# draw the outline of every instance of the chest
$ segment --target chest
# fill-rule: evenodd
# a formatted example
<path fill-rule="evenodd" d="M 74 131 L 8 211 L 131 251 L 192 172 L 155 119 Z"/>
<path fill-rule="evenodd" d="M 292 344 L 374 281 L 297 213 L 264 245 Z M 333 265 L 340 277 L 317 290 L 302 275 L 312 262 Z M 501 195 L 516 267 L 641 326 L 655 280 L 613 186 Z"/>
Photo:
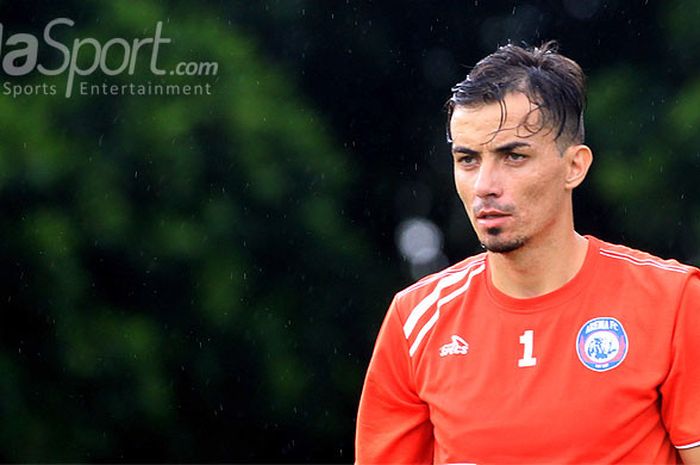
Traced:
<path fill-rule="evenodd" d="M 659 423 L 659 387 L 668 370 L 672 322 L 659 317 L 664 311 L 639 302 L 626 306 L 624 301 L 583 294 L 567 303 L 535 312 L 509 312 L 493 304 L 486 294 L 477 290 L 444 310 L 416 365 L 416 377 L 419 394 L 430 407 L 436 440 L 445 451 L 468 450 L 492 458 L 505 449 L 529 454 L 539 448 L 566 448 L 576 436 L 603 442 L 608 435 L 617 437 L 627 428 L 634 428 L 641 417 L 645 420 L 644 428 L 652 428 Z"/>

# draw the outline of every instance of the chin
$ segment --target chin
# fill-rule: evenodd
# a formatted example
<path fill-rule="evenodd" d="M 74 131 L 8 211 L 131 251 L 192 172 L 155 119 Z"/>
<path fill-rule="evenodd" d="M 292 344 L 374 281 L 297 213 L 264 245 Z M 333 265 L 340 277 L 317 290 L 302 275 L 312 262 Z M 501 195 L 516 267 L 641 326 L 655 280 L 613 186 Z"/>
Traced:
<path fill-rule="evenodd" d="M 501 237 L 501 232 L 499 228 L 493 228 L 488 230 L 485 238 L 482 238 L 481 243 L 486 250 L 493 253 L 506 254 L 517 250 L 523 247 L 527 241 L 524 237 L 507 238 Z"/>

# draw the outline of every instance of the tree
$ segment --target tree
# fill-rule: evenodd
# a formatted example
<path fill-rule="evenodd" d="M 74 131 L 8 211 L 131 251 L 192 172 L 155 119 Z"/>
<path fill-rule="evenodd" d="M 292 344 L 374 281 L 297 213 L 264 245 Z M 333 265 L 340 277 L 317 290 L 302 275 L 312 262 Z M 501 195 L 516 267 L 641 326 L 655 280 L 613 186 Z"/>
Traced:
<path fill-rule="evenodd" d="M 5 320 L 2 325 L 0 457 L 8 461 L 252 461 L 310 460 L 311 443 L 321 443 L 318 453 L 350 460 L 354 387 L 361 382 L 363 368 L 349 349 L 359 330 L 356 314 L 374 305 L 372 289 L 356 292 L 375 265 L 362 230 L 344 215 L 344 200 L 353 181 L 347 154 L 335 147 L 330 131 L 281 70 L 262 58 L 253 41 L 216 16 L 216 10 L 148 2 L 138 4 L 93 2 L 76 14 L 75 27 L 55 31 L 64 44 L 90 37 L 104 46 L 111 38 L 152 38 L 158 21 L 170 43 L 162 45 L 157 66 L 170 71 L 182 60 L 219 63 L 217 76 L 155 76 L 149 72 L 149 56 L 138 57 L 136 74 L 77 76 L 73 96 L 64 98 L 67 73 L 51 79 L 35 73 L 12 85 L 55 85 L 57 95 L 26 95 L 0 99 L 3 239 Z M 80 85 L 212 85 L 212 95 L 178 96 L 80 94 Z M 93 59 L 86 46 L 77 61 L 86 70 Z M 113 52 L 107 65 L 116 70 L 123 56 Z"/>

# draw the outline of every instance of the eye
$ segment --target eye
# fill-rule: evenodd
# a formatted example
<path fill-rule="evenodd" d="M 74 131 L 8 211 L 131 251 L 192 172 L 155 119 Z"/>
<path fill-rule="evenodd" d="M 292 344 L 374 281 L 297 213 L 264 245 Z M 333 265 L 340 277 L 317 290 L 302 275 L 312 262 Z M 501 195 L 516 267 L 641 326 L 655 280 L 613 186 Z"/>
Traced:
<path fill-rule="evenodd" d="M 456 159 L 456 163 L 462 166 L 463 167 L 469 167 L 476 166 L 478 163 L 478 159 L 476 156 L 467 154 L 459 154 Z"/>
<path fill-rule="evenodd" d="M 527 155 L 520 154 L 518 153 L 511 152 L 506 154 L 506 157 L 508 161 L 515 162 L 521 162 L 528 158 Z"/>

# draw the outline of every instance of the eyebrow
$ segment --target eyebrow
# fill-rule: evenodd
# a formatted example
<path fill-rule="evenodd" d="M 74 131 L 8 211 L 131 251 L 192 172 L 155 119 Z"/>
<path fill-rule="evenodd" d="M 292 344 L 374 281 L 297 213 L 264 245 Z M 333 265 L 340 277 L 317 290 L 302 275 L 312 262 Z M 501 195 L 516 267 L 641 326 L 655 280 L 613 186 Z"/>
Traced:
<path fill-rule="evenodd" d="M 470 148 L 462 146 L 456 146 L 452 148 L 452 153 L 461 153 L 473 156 L 475 156 L 479 154 L 479 152 Z"/>
<path fill-rule="evenodd" d="M 514 141 L 495 148 L 494 152 L 501 152 L 501 153 L 514 151 L 512 150 L 523 147 L 530 147 L 530 144 L 526 142 L 520 141 Z"/>
<path fill-rule="evenodd" d="M 529 143 L 521 141 L 515 141 L 496 147 L 493 151 L 500 153 L 507 153 L 519 148 L 524 147 L 530 147 Z M 479 155 L 479 151 L 463 146 L 455 146 L 451 149 L 453 153 L 461 153 L 473 156 Z"/>

